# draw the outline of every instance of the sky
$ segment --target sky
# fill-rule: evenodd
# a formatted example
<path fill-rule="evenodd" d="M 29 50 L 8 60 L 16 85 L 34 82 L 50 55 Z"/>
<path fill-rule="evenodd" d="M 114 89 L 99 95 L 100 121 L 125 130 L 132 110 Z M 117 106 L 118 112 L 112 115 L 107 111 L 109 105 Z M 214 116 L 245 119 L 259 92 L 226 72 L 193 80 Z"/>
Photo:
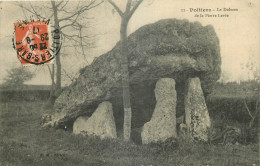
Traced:
<path fill-rule="evenodd" d="M 161 19 L 171 18 L 186 19 L 192 22 L 198 21 L 204 26 L 212 24 L 219 38 L 221 51 L 222 64 L 221 69 L 225 76 L 226 81 L 235 81 L 246 80 L 252 76 L 248 70 L 244 66 L 248 61 L 252 61 L 255 67 L 260 67 L 260 31 L 260 0 L 206 0 L 144 0 L 131 19 L 128 26 L 128 34 L 132 33 L 139 28 L 144 25 L 155 22 Z M 93 17 L 93 28 L 88 30 L 90 33 L 97 34 L 96 43 L 95 48 L 86 51 L 88 56 L 86 60 L 80 60 L 79 55 L 68 48 L 62 48 L 61 53 L 65 53 L 70 54 L 65 56 L 62 60 L 63 65 L 68 74 L 73 74 L 77 73 L 79 69 L 92 62 L 94 58 L 112 49 L 119 40 L 120 18 L 117 13 L 113 12 L 110 4 L 106 2 L 86 15 Z M 12 47 L 12 40 L 14 29 L 13 24 L 19 20 L 23 20 L 30 17 L 30 14 L 18 7 L 16 2 L 11 2 L 5 1 L 0 3 L 0 55 L 1 59 L 0 64 L 0 84 L 7 73 L 7 70 L 21 65 L 17 58 L 15 50 Z M 50 74 L 46 65 L 32 65 L 27 67 L 36 73 L 36 77 L 26 83 L 28 84 L 51 84 Z M 123 11 L 126 0 L 114 0 Z M 205 17 L 204 14 L 218 15 L 227 15 L 230 17 Z M 43 3 L 46 5 L 51 4 L 47 1 L 43 1 L 39 2 L 33 1 L 32 4 L 39 5 Z M 238 9 L 238 11 L 216 11 L 224 8 Z M 211 9 L 211 12 L 195 12 L 193 11 L 201 9 Z M 67 79 L 63 79 L 63 85 L 67 85 L 71 82 Z M 195 14 L 202 14 L 204 17 L 195 17 Z M 181 9 L 186 9 L 183 13 Z"/>

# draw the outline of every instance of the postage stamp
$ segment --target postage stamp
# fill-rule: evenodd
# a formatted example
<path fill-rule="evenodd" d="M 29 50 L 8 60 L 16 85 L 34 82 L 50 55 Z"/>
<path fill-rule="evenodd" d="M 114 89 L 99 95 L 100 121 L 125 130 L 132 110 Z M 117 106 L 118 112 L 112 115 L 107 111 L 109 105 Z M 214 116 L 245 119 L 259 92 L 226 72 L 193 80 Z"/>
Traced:
<path fill-rule="evenodd" d="M 59 42 L 55 44 L 52 43 L 52 35 L 53 37 L 54 35 L 56 39 L 60 39 L 60 36 L 57 37 L 57 34 L 59 34 L 59 30 L 55 30 L 52 32 L 50 31 L 49 24 L 49 20 L 40 20 L 36 21 L 33 21 L 29 22 L 25 21 L 16 23 L 14 23 L 15 32 L 14 33 L 13 45 L 17 52 L 17 56 L 20 61 L 22 65 L 28 65 L 33 64 L 37 65 L 47 63 L 51 63 L 59 51 L 61 46 L 60 42 Z M 56 34 L 53 35 L 52 33 L 57 33 Z"/>

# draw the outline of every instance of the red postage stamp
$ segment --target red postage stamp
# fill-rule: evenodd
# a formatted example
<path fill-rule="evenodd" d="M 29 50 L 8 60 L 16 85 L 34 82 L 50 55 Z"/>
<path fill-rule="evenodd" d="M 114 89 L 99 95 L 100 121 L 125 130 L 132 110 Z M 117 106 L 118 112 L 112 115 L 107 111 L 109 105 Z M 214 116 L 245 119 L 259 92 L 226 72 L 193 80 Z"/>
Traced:
<path fill-rule="evenodd" d="M 50 50 L 50 39 L 51 39 L 49 35 L 48 22 L 43 20 L 44 21 L 23 22 L 16 23 L 14 24 L 15 30 L 15 45 L 17 53 L 18 59 L 21 61 L 22 65 L 35 64 L 39 64 L 50 63 L 51 61 L 54 57 Z"/>

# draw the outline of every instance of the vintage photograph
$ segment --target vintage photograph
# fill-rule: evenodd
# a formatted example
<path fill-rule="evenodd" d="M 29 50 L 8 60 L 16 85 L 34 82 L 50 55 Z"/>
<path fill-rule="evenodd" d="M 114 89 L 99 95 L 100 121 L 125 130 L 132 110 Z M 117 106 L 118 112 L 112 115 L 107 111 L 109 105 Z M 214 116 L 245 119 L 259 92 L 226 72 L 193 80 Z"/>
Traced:
<path fill-rule="evenodd" d="M 260 45 L 260 0 L 80 0 L 61 0 L 7 1 L 0 1 L 0 166 L 260 166 L 260 160 Z"/>

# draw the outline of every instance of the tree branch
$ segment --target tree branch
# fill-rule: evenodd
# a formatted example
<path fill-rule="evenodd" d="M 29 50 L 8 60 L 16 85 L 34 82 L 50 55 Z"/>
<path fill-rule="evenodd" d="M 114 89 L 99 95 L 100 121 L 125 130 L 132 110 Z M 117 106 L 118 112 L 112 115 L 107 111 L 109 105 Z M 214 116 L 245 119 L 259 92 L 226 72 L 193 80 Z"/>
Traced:
<path fill-rule="evenodd" d="M 127 0 L 126 9 L 125 8 L 125 13 L 129 13 L 131 8 L 132 0 Z"/>
<path fill-rule="evenodd" d="M 104 2 L 102 1 L 99 3 L 95 5 L 94 5 L 93 4 L 97 1 L 92 1 L 92 2 L 87 5 L 88 6 L 83 6 L 83 7 L 73 14 L 67 17 L 60 19 L 59 18 L 59 22 L 66 20 L 70 20 L 68 19 L 75 17 L 76 15 L 80 15 L 81 14 L 87 10 L 89 10 L 101 4 L 102 3 Z M 94 6 L 90 6 L 92 5 L 93 5 Z"/>
<path fill-rule="evenodd" d="M 76 22 L 77 19 L 79 15 L 78 14 L 76 18 L 75 18 L 71 24 L 63 25 L 65 26 L 60 27 L 60 30 L 64 28 L 69 26 L 73 26 Z M 79 24 L 79 23 L 78 22 L 78 24 Z"/>
<path fill-rule="evenodd" d="M 43 17 L 41 17 L 35 10 L 33 6 L 29 0 L 29 2 L 31 7 L 33 11 L 39 20 L 40 18 L 43 19 L 45 18 Z"/>
<path fill-rule="evenodd" d="M 63 71 L 68 78 L 72 81 L 75 79 L 73 78 L 63 69 Z"/>
<path fill-rule="evenodd" d="M 245 100 L 242 102 L 244 102 L 246 109 L 248 112 L 251 118 L 254 119 L 254 118 L 251 113 L 249 109 Z"/>
<path fill-rule="evenodd" d="M 132 16 L 133 14 L 139 6 L 143 1 L 144 0 L 139 0 L 135 5 L 127 16 L 128 21 Z"/>
<path fill-rule="evenodd" d="M 34 15 L 36 15 L 39 20 L 40 18 L 45 19 L 42 17 L 36 12 L 35 12 L 34 8 L 33 10 L 31 10 L 21 4 L 18 4 L 18 6 L 26 10 Z M 30 4 L 32 7 L 31 3 Z"/>
<path fill-rule="evenodd" d="M 80 36 L 76 35 L 68 35 L 64 33 L 61 31 L 59 32 L 66 38 L 70 40 L 72 40 L 76 43 L 81 43 L 77 40 L 73 38 L 76 37 L 78 38 Z"/>
<path fill-rule="evenodd" d="M 79 32 L 80 34 L 79 35 L 80 39 L 80 43 L 82 50 L 83 55 L 86 60 L 86 57 L 83 44 L 82 30 L 82 27 L 81 27 Z M 89 64 L 88 60 L 87 63 Z"/>
<path fill-rule="evenodd" d="M 109 3 L 111 4 L 121 17 L 123 17 L 123 13 L 119 8 L 112 0 L 108 0 Z"/>
<path fill-rule="evenodd" d="M 73 22 L 62 26 L 60 29 L 62 29 L 70 26 L 74 28 L 75 29 L 76 27 L 79 28 L 79 29 L 76 29 L 76 30 L 80 30 L 80 28 L 80 27 L 83 28 L 90 28 L 96 25 L 86 26 L 81 24 L 75 20 L 73 21 L 71 21 Z"/>
<path fill-rule="evenodd" d="M 50 76 L 52 76 L 52 74 L 51 69 L 49 65 L 47 65 L 48 71 L 49 69 Z"/>
<path fill-rule="evenodd" d="M 79 34 L 75 35 L 77 34 L 71 35 L 65 34 L 65 33 L 61 31 L 62 35 L 68 39 L 77 38 L 78 38 L 80 41 L 82 37 L 82 39 L 85 38 L 91 38 L 95 35 L 91 36 L 86 35 L 84 36 L 80 36 Z M 74 40 L 74 41 L 78 43 L 80 42 L 75 39 Z"/>
<path fill-rule="evenodd" d="M 50 18 L 53 17 L 53 11 L 50 16 L 49 15 L 48 19 L 52 19 Z"/>
<path fill-rule="evenodd" d="M 75 23 L 70 23 L 72 24 L 63 25 L 65 26 L 60 27 L 60 31 L 61 30 L 65 28 L 73 25 Z"/>
<path fill-rule="evenodd" d="M 63 9 L 67 4 L 69 1 L 70 0 L 66 1 L 64 5 L 59 9 L 58 8 L 59 11 L 63 10 Z"/>
<path fill-rule="evenodd" d="M 56 5 L 57 9 L 63 2 L 63 0 L 62 0 Z"/>

